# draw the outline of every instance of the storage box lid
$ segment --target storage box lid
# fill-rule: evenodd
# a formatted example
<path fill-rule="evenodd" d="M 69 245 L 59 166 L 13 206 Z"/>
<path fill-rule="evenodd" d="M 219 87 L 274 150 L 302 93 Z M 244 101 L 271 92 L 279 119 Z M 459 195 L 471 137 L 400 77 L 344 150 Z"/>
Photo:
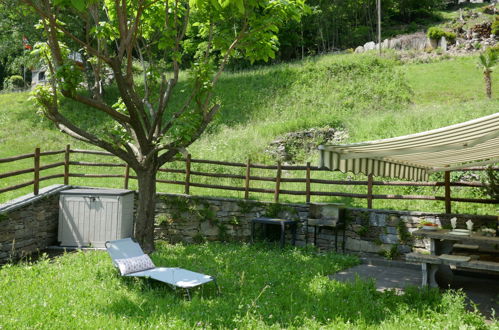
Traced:
<path fill-rule="evenodd" d="M 133 192 L 132 190 L 118 189 L 71 189 L 69 190 L 61 191 L 60 195 L 106 195 L 119 196 L 128 194 Z"/>

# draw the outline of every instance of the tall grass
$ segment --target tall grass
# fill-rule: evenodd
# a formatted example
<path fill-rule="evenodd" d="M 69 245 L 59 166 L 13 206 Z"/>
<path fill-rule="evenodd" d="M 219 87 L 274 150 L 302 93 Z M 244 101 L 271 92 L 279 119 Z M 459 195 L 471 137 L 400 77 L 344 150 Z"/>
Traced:
<path fill-rule="evenodd" d="M 468 120 L 496 112 L 499 107 L 499 81 L 493 77 L 494 98 L 490 100 L 485 98 L 481 72 L 476 67 L 476 57 L 462 57 L 426 64 L 412 64 L 402 65 L 389 59 L 381 59 L 371 55 L 356 55 L 350 54 L 318 57 L 303 61 L 225 74 L 217 87 L 216 96 L 222 103 L 222 110 L 207 133 L 188 149 L 194 158 L 244 162 L 249 158 L 255 163 L 275 164 L 275 160 L 265 151 L 270 142 L 287 133 L 315 127 L 331 127 L 344 129 L 349 133 L 346 142 L 354 142 L 391 137 L 424 131 Z M 69 142 L 76 148 L 93 148 L 70 139 L 56 131 L 50 123 L 36 115 L 25 94 L 0 95 L 0 123 L 5 129 L 0 132 L 0 157 L 30 152 L 37 146 L 47 149 L 62 149 Z M 96 130 L 104 129 L 110 125 L 103 116 L 72 102 L 65 102 L 63 111 L 86 127 Z M 443 211 L 443 203 L 423 201 L 374 201 L 375 208 L 404 209 L 426 211 Z M 374 194 L 406 194 L 443 195 L 442 189 L 375 187 Z M 494 214 L 498 212 L 496 206 L 461 203 L 454 203 L 454 210 L 462 213 Z M 71 184 L 122 187 L 122 180 L 71 178 Z M 365 194 L 365 187 L 331 186 L 320 185 L 312 189 L 322 191 L 339 191 Z M 220 196 L 242 197 L 242 193 L 192 188 L 192 193 Z M 339 173 L 321 173 L 316 178 L 328 179 L 351 179 L 365 180 L 365 177 Z M 478 189 L 455 189 L 452 195 L 458 197 L 483 197 Z M 367 201 L 336 198 L 317 198 L 316 201 L 341 201 L 353 206 L 365 207 Z M 180 103 L 188 89 L 187 81 L 182 79 L 172 107 Z M 309 161 L 317 165 L 318 153 L 301 153 L 298 162 L 302 164 Z M 31 178 L 29 174 L 22 177 L 1 180 L 0 187 L 5 187 Z M 159 191 L 182 192 L 183 187 L 159 185 Z M 29 191 L 27 189 L 0 195 L 0 200 L 5 200 Z M 228 179 L 216 181 L 222 184 L 243 186 L 241 180 Z M 72 168 L 76 172 L 103 172 L 103 168 Z M 285 183 L 281 189 L 304 190 L 299 184 Z M 196 171 L 222 171 L 205 165 L 196 165 Z M 283 197 L 283 201 L 303 202 L 304 197 Z M 160 174 L 160 178 L 182 180 L 183 176 Z M 251 183 L 257 187 L 272 189 L 272 183 Z M 0 165 L 0 172 L 14 170 L 11 164 Z M 111 89 L 105 96 L 111 100 L 117 97 L 116 91 Z M 123 174 L 123 169 L 106 169 L 105 173 Z M 251 194 L 251 198 L 270 199 L 271 195 Z M 254 175 L 274 176 L 273 172 L 255 171 Z M 32 167 L 30 159 L 15 166 Z M 228 173 L 243 174 L 244 170 L 228 170 Z M 210 180 L 192 177 L 206 184 Z M 48 184 L 62 181 L 52 180 L 43 184 Z M 86 157 L 86 161 L 98 158 Z M 287 177 L 291 177 L 291 173 L 283 173 Z M 179 164 L 170 164 L 177 169 Z M 53 156 L 59 162 L 61 157 Z M 54 169 L 51 174 L 62 169 Z"/>
<path fill-rule="evenodd" d="M 466 312 L 463 293 L 449 291 L 441 295 L 438 291 L 410 288 L 405 295 L 398 295 L 393 292 L 377 292 L 372 282 L 341 283 L 329 280 L 327 276 L 357 263 L 355 257 L 333 254 L 319 254 L 298 248 L 276 249 L 261 245 L 219 244 L 208 243 L 199 245 L 176 245 L 160 244 L 151 259 L 159 266 L 177 266 L 217 276 L 222 293 L 219 297 L 213 285 L 207 284 L 195 291 L 191 301 L 184 300 L 181 293 L 175 293 L 163 283 L 145 279 L 119 277 L 105 251 L 69 253 L 54 260 L 45 259 L 37 263 L 4 266 L 0 271 L 0 318 L 2 327 L 9 329 L 34 328 L 94 329 L 99 328 L 222 328 L 231 329 L 302 328 L 311 329 L 328 328 L 396 329 L 493 328 L 494 324 L 487 325 L 479 312 Z"/>

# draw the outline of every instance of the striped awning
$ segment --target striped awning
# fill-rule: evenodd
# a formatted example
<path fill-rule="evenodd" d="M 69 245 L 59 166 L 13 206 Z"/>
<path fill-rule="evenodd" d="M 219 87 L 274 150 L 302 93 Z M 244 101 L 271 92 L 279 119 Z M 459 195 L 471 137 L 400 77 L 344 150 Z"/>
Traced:
<path fill-rule="evenodd" d="M 494 114 L 466 122 L 445 127 L 420 133 L 392 138 L 344 145 L 319 145 L 320 155 L 320 166 L 333 170 L 344 172 L 362 173 L 368 175 L 391 177 L 409 180 L 428 180 L 428 175 L 434 172 L 456 170 L 473 166 L 478 166 L 499 163 L 499 112 Z"/>

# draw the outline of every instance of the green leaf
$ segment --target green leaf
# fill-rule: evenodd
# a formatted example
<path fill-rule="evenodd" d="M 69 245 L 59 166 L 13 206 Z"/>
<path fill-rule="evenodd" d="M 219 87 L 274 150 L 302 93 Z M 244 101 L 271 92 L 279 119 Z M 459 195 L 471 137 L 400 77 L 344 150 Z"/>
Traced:
<path fill-rule="evenodd" d="M 85 0 L 71 0 L 71 5 L 72 3 L 73 7 L 80 11 L 81 11 L 85 10 L 86 6 L 85 4 Z"/>
<path fill-rule="evenodd" d="M 218 10 L 222 9 L 222 7 L 218 1 L 219 0 L 211 0 L 212 6 L 216 8 Z"/>
<path fill-rule="evenodd" d="M 243 14 L 244 14 L 245 10 L 244 4 L 243 0 L 235 0 L 236 6 L 237 6 L 240 13 Z"/>

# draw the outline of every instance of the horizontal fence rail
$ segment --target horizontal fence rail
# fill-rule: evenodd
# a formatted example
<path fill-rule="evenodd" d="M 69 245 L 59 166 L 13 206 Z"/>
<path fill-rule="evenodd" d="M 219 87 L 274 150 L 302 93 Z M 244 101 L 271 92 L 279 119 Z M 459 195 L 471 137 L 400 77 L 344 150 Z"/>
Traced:
<path fill-rule="evenodd" d="M 192 187 L 207 189 L 244 192 L 244 198 L 248 199 L 252 193 L 272 194 L 274 202 L 278 202 L 281 195 L 305 196 L 305 202 L 310 202 L 312 196 L 355 198 L 366 199 L 368 208 L 372 208 L 374 200 L 416 200 L 441 201 L 445 203 L 445 213 L 451 213 L 451 202 L 460 202 L 490 204 L 499 204 L 499 199 L 459 198 L 451 196 L 451 187 L 484 188 L 486 184 L 479 182 L 451 182 L 450 177 L 450 172 L 444 172 L 444 182 L 383 181 L 375 180 L 369 175 L 367 181 L 345 180 L 332 180 L 312 178 L 313 173 L 326 172 L 330 170 L 313 166 L 309 162 L 305 165 L 283 165 L 279 162 L 275 165 L 253 164 L 249 160 L 245 163 L 197 159 L 188 157 L 175 160 L 167 164 L 182 163 L 179 168 L 172 168 L 164 167 L 159 169 L 159 173 L 177 175 L 177 179 L 170 179 L 158 178 L 156 183 L 183 186 L 185 194 L 189 194 Z M 79 161 L 71 160 L 71 154 L 102 156 L 115 156 L 106 151 L 71 149 L 69 145 L 63 150 L 42 152 L 38 147 L 33 154 L 26 154 L 4 158 L 0 158 L 0 164 L 14 162 L 32 158 L 34 167 L 15 170 L 0 174 L 0 179 L 8 178 L 33 173 L 33 179 L 28 181 L 0 189 L 0 193 L 16 190 L 33 185 L 33 194 L 38 195 L 40 182 L 52 179 L 63 178 L 64 184 L 69 184 L 69 178 L 105 178 L 124 179 L 123 188 L 128 189 L 130 179 L 137 180 L 137 176 L 132 174 L 128 165 L 121 163 Z M 409 187 L 444 187 L 444 196 L 407 195 L 401 194 L 375 194 L 372 189 L 376 186 Z M 118 174 L 78 173 L 70 172 L 71 166 L 85 167 L 124 168 L 124 173 Z M 366 186 L 366 193 L 356 193 L 336 191 L 319 191 L 312 189 L 312 185 L 317 186 L 339 187 L 344 186 Z M 216 179 L 208 183 L 196 182 L 195 178 L 204 178 L 240 180 L 241 184 L 236 186 L 218 183 Z M 50 164 L 40 165 L 42 157 L 57 155 L 64 154 L 64 160 Z M 210 172 L 191 169 L 194 164 L 212 165 L 217 171 Z M 302 184 L 302 190 L 280 189 L 283 183 Z M 63 173 L 40 176 L 43 171 L 63 167 Z M 251 170 L 261 170 L 274 171 L 272 176 L 254 175 Z M 260 182 L 272 183 L 273 187 L 260 188 L 251 185 Z M 286 175 L 300 171 L 303 177 L 283 177 L 283 171 Z M 227 173 L 226 168 L 235 168 L 241 170 L 241 174 Z M 486 167 L 473 167 L 462 170 L 483 171 Z M 494 171 L 499 171 L 499 167 L 494 167 Z M 183 176 L 182 180 L 178 180 L 178 176 Z"/>

